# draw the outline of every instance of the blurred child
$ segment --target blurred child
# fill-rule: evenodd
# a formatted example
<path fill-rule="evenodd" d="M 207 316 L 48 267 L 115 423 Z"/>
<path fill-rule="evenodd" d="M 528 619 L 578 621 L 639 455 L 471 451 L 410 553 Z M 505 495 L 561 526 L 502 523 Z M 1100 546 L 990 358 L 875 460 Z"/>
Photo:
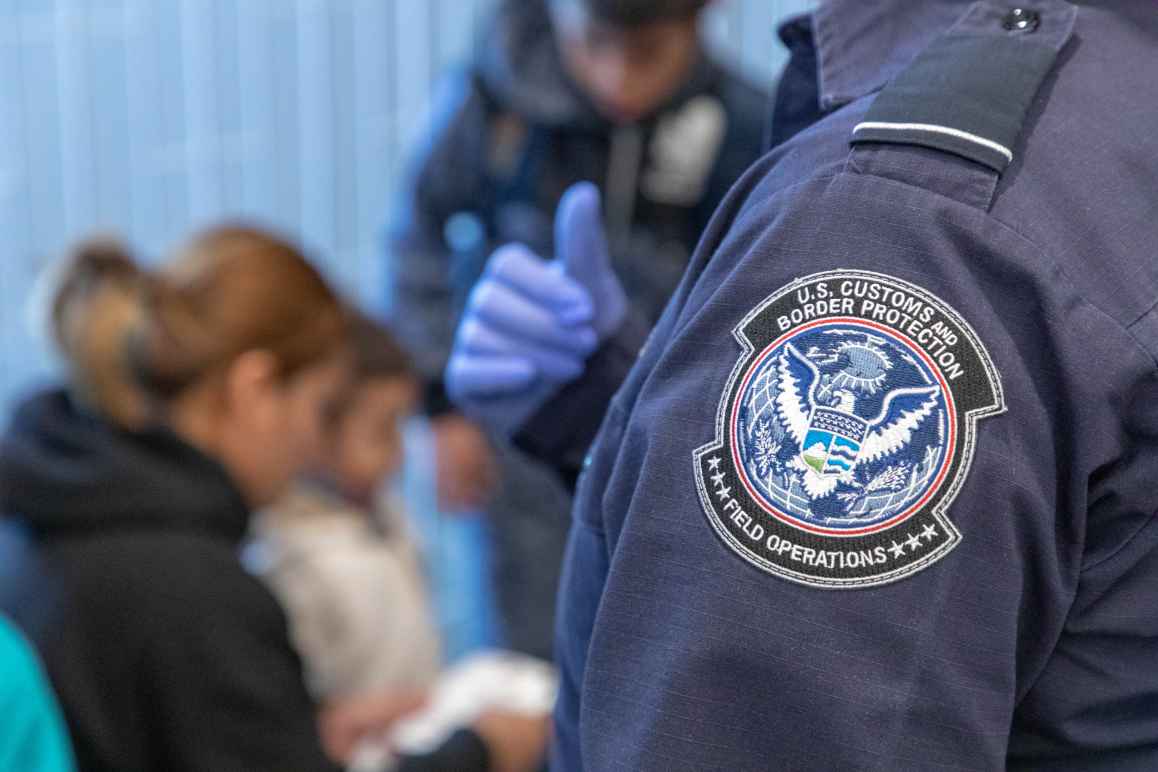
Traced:
<path fill-rule="evenodd" d="M 0 445 L 0 605 L 38 648 L 69 723 L 78 765 L 83 770 L 292 770 L 338 772 L 347 738 L 381 728 L 415 705 L 410 695 L 383 695 L 353 711 L 321 711 L 308 692 L 281 606 L 263 584 L 244 570 L 237 551 L 254 511 L 279 499 L 316 453 L 325 412 L 340 395 L 346 372 L 348 312 L 325 281 L 292 245 L 257 230 L 230 226 L 202 233 L 158 270 L 145 270 L 116 243 L 86 243 L 64 265 L 52 303 L 53 332 L 69 368 L 67 383 L 33 396 L 19 408 Z M 489 749 L 496 736 L 524 729 L 498 723 L 459 735 L 429 758 L 406 760 L 405 768 L 455 770 L 506 758 Z"/>
<path fill-rule="evenodd" d="M 509 646 L 542 657 L 550 657 L 555 593 L 569 516 L 570 496 L 549 471 L 498 442 L 493 451 L 481 429 L 450 407 L 441 381 L 456 323 L 489 253 L 499 245 L 518 241 L 543 258 L 552 258 L 554 213 L 563 191 L 578 180 L 592 180 L 602 191 L 611 255 L 635 313 L 645 324 L 653 324 L 672 293 L 705 226 L 729 187 L 760 155 L 769 108 L 767 95 L 717 63 L 704 47 L 698 25 L 708 0 L 502 0 L 469 68 L 448 77 L 392 219 L 387 252 L 391 265 L 390 307 L 399 337 L 413 354 L 424 384 L 424 410 L 432 417 L 440 497 L 447 510 L 483 508 L 492 517 L 497 548 L 495 567 L 500 609 Z"/>
<path fill-rule="evenodd" d="M 351 321 L 349 372 L 345 388 L 326 418 L 319 457 L 307 479 L 255 521 L 256 566 L 283 602 L 313 690 L 319 700 L 336 705 L 356 703 L 365 695 L 384 692 L 431 689 L 440 671 L 440 643 L 416 545 L 399 502 L 381 494 L 402 463 L 401 426 L 419 404 L 419 385 L 401 348 L 384 328 L 364 317 Z M 492 750 L 534 759 L 545 751 L 546 715 L 525 720 L 526 733 L 511 741 L 520 747 Z"/>
<path fill-rule="evenodd" d="M 399 503 L 379 495 L 402 463 L 401 425 L 415 408 L 419 388 L 402 350 L 387 332 L 367 319 L 357 319 L 351 326 L 352 353 L 347 386 L 326 419 L 319 459 L 308 478 L 255 522 L 259 560 L 255 563 L 288 610 L 294 637 L 304 658 L 311 688 L 319 699 L 333 700 L 385 687 L 427 689 L 440 670 L 440 644 L 416 546 Z"/>

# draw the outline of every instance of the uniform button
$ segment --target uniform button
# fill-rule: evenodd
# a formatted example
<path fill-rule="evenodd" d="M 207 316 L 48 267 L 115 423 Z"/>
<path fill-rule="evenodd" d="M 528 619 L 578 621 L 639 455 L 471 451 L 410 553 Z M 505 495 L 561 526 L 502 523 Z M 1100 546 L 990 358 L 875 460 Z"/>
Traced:
<path fill-rule="evenodd" d="M 1006 15 L 1003 20 L 1003 27 L 1007 30 L 1020 33 L 1029 33 L 1035 31 L 1038 27 L 1040 23 L 1040 14 L 1036 11 L 1020 7 L 1011 9 Z"/>

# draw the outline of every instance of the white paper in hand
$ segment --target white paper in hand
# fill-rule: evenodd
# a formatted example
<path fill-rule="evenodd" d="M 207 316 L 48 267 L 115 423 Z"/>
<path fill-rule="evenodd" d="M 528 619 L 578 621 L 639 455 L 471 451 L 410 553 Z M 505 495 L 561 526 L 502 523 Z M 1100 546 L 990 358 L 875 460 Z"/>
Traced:
<path fill-rule="evenodd" d="M 433 751 L 457 729 L 468 727 L 487 710 L 497 710 L 534 715 L 548 715 L 553 708 L 558 688 L 558 674 L 552 665 L 539 659 L 507 651 L 487 651 L 467 657 L 444 672 L 433 690 L 428 706 L 417 714 L 398 723 L 387 739 L 365 743 L 358 750 L 349 768 L 353 772 L 369 772 L 391 769 L 394 753 L 419 754 Z"/>

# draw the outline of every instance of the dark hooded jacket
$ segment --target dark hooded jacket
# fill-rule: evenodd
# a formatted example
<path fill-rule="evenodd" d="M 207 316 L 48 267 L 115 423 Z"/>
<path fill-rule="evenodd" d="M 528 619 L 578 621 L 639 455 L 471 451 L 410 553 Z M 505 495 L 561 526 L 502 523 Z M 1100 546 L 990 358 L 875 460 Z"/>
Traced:
<path fill-rule="evenodd" d="M 575 181 L 590 180 L 600 188 L 611 256 L 638 319 L 653 324 L 676 285 L 711 214 L 734 181 L 760 156 L 768 108 L 768 96 L 721 68 L 706 54 L 698 60 L 679 91 L 647 118 L 633 125 L 614 125 L 603 117 L 565 72 L 544 0 L 505 0 L 479 42 L 471 66 L 444 79 L 429 126 L 402 187 L 387 239 L 390 316 L 393 328 L 411 352 L 426 383 L 426 410 L 433 415 L 450 409 L 441 380 L 461 310 L 491 251 L 507 242 L 521 242 L 546 259 L 553 257 L 553 217 L 561 194 Z M 503 482 L 486 509 L 494 528 L 494 577 L 506 645 L 538 657 L 550 657 L 556 589 L 571 498 L 553 472 L 495 438 Z"/>
<path fill-rule="evenodd" d="M 767 95 L 719 66 L 706 54 L 699 59 L 680 90 L 648 117 L 634 125 L 615 125 L 604 118 L 564 71 L 544 0 L 506 0 L 479 41 L 473 63 L 443 80 L 430 125 L 405 182 L 388 230 L 389 306 L 398 333 L 413 352 L 430 384 L 428 407 L 433 413 L 448 407 L 439 385 L 460 311 L 491 250 L 505 242 L 520 241 L 547 259 L 553 254 L 553 213 L 564 190 L 575 181 L 593 180 L 603 193 L 606 225 L 615 267 L 635 308 L 653 323 L 678 281 L 708 219 L 733 182 L 761 154 L 769 107 Z"/>
<path fill-rule="evenodd" d="M 222 467 L 165 429 L 130 434 L 79 408 L 61 391 L 35 396 L 18 410 L 0 448 L 0 608 L 15 620 L 38 648 L 65 711 L 81 770 L 135 771 L 338 770 L 325 755 L 316 729 L 316 707 L 305 689 L 299 658 L 292 648 L 283 611 L 261 582 L 244 571 L 237 551 L 250 519 L 248 506 Z M 444 764 L 431 769 L 478 769 L 479 743 L 473 735 L 456 741 L 470 746 L 465 765 Z"/>

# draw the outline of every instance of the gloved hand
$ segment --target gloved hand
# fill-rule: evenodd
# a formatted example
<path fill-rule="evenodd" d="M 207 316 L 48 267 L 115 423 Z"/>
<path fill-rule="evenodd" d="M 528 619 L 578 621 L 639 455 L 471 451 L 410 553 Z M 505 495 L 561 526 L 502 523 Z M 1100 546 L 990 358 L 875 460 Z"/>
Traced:
<path fill-rule="evenodd" d="M 592 326 L 601 342 L 612 336 L 620 327 L 628 311 L 628 302 L 624 291 L 613 269 L 602 224 L 599 192 L 595 185 L 588 182 L 579 182 L 568 188 L 561 201 L 555 218 L 555 241 L 557 262 L 561 265 L 563 273 L 581 285 L 589 293 L 593 311 Z"/>
<path fill-rule="evenodd" d="M 518 243 L 500 247 L 489 259 L 482 277 L 471 292 L 446 370 L 445 381 L 448 395 L 466 414 L 500 432 L 512 433 L 563 385 L 582 374 L 587 357 L 622 324 L 627 312 L 627 299 L 612 269 L 601 224 L 598 191 L 591 183 L 577 183 L 565 193 L 556 216 L 555 233 L 557 260 L 547 263 Z"/>

